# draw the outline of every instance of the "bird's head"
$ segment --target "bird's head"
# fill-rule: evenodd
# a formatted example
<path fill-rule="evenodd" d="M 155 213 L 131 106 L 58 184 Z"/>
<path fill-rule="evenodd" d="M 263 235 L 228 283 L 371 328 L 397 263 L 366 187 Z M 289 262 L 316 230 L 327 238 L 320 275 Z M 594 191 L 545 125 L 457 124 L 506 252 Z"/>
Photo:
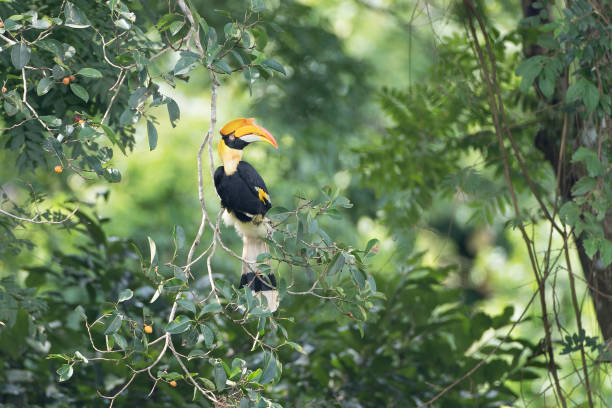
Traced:
<path fill-rule="evenodd" d="M 237 118 L 225 124 L 220 131 L 222 138 L 222 140 L 227 147 L 234 149 L 241 150 L 249 144 L 255 142 L 265 142 L 270 144 L 277 148 L 278 146 L 276 141 L 269 131 L 262 127 L 254 123 L 255 118 Z"/>
<path fill-rule="evenodd" d="M 233 172 L 241 158 L 243 149 L 251 143 L 256 142 L 265 142 L 270 144 L 277 148 L 278 146 L 276 141 L 269 131 L 262 127 L 254 123 L 255 118 L 237 118 L 225 124 L 220 130 L 221 138 L 218 147 L 218 151 L 226 169 L 226 172 Z"/>

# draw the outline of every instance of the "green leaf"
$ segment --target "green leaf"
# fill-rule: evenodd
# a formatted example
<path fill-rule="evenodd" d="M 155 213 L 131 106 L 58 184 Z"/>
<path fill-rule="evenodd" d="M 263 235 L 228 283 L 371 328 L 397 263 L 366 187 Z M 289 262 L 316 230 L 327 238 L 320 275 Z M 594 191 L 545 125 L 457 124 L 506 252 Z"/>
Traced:
<path fill-rule="evenodd" d="M 274 70 L 283 74 L 284 75 L 286 75 L 286 72 L 284 68 L 280 63 L 273 59 L 267 59 L 260 64 L 267 67 L 268 67 Z"/>
<path fill-rule="evenodd" d="M 350 271 L 354 282 L 360 288 L 364 288 L 365 286 L 365 279 L 363 275 L 359 269 L 355 267 L 350 267 Z"/>
<path fill-rule="evenodd" d="M 118 303 L 120 303 L 128 300 L 132 298 L 133 296 L 133 291 L 130 289 L 126 289 L 121 292 L 120 293 L 118 299 Z"/>
<path fill-rule="evenodd" d="M 113 183 L 117 183 L 121 181 L 121 174 L 117 169 L 111 168 L 105 168 L 104 171 L 103 175 L 105 179 L 106 180 Z"/>
<path fill-rule="evenodd" d="M 54 87 L 54 82 L 53 78 L 49 77 L 43 77 L 39 82 L 37 86 L 37 96 L 41 96 L 49 92 L 50 89 Z"/>
<path fill-rule="evenodd" d="M 181 15 L 174 13 L 172 14 L 166 14 L 164 15 L 158 20 L 157 27 L 160 32 L 162 32 L 168 29 L 169 28 L 168 26 L 171 22 L 180 20 L 182 17 Z"/>
<path fill-rule="evenodd" d="M 597 107 L 599 103 L 600 98 L 600 94 L 598 89 L 596 85 L 585 79 L 586 82 L 583 97 L 583 101 L 588 113 L 592 114 Z"/>
<path fill-rule="evenodd" d="M 78 8 L 71 2 L 66 2 L 64 8 L 64 12 L 65 20 L 64 25 L 73 28 L 85 28 L 90 26 L 90 22 L 82 11 Z"/>
<path fill-rule="evenodd" d="M 50 354 L 45 358 L 48 359 L 62 359 L 68 361 L 72 360 L 70 358 L 70 357 L 65 354 Z"/>
<path fill-rule="evenodd" d="M 161 294 L 163 292 L 164 284 L 162 283 L 163 284 L 159 284 L 154 294 L 149 302 L 150 303 L 154 303 L 158 298 Z"/>
<path fill-rule="evenodd" d="M 83 126 L 78 132 L 78 138 L 84 141 L 88 141 L 98 136 L 99 135 L 97 131 L 91 127 L 89 126 Z"/>
<path fill-rule="evenodd" d="M 70 86 L 71 91 L 78 97 L 84 101 L 84 102 L 88 102 L 89 98 L 89 95 L 85 88 L 77 84 L 72 83 Z"/>
<path fill-rule="evenodd" d="M 63 364 L 57 371 L 58 376 L 59 374 L 59 382 L 63 382 L 66 381 L 72 377 L 73 373 L 73 368 L 72 366 L 68 364 Z"/>
<path fill-rule="evenodd" d="M 122 350 L 126 350 L 128 348 L 128 344 L 127 340 L 123 336 L 118 333 L 114 333 L 113 336 L 113 338 L 118 347 Z"/>
<path fill-rule="evenodd" d="M 600 258 L 604 268 L 608 267 L 612 262 L 612 242 L 606 239 L 605 239 L 600 242 L 599 250 L 600 254 Z"/>
<path fill-rule="evenodd" d="M 204 338 L 205 343 L 208 348 L 212 347 L 214 343 L 214 333 L 206 324 L 202 324 L 200 327 L 200 331 L 202 334 Z"/>
<path fill-rule="evenodd" d="M 110 322 L 106 327 L 105 332 L 104 330 L 104 335 L 108 335 L 112 334 L 116 332 L 121 328 L 122 322 L 122 316 L 117 314 Z"/>
<path fill-rule="evenodd" d="M 584 248 L 587 255 L 590 259 L 593 259 L 593 257 L 597 251 L 599 246 L 599 242 L 597 238 L 589 237 L 583 241 Z"/>
<path fill-rule="evenodd" d="M 150 262 L 151 266 L 156 266 L 158 263 L 157 257 L 156 246 L 155 242 L 151 237 L 147 236 L 148 241 L 150 250 Z"/>
<path fill-rule="evenodd" d="M 213 382 L 206 378 L 202 377 L 198 377 L 198 378 L 203 384 L 205 388 L 212 391 L 213 390 L 215 390 L 215 386 Z"/>
<path fill-rule="evenodd" d="M 147 129 L 148 139 L 150 150 L 151 151 L 152 151 L 156 148 L 157 144 L 158 136 L 157 131 L 154 125 L 151 121 L 147 121 Z"/>
<path fill-rule="evenodd" d="M 178 301 L 177 299 L 177 304 L 183 308 L 195 314 L 196 313 L 196 309 L 194 304 L 193 301 L 192 301 L 188 299 L 179 299 Z"/>
<path fill-rule="evenodd" d="M 336 198 L 333 203 L 336 206 L 340 206 L 346 208 L 351 208 L 354 206 L 353 205 L 346 197 L 340 196 Z"/>
<path fill-rule="evenodd" d="M 213 371 L 213 376 L 217 392 L 218 391 L 220 391 L 224 389 L 226 385 L 227 375 L 225 370 L 221 364 L 217 362 L 214 366 Z"/>
<path fill-rule="evenodd" d="M 569 86 L 566 93 L 566 103 L 570 103 L 581 98 L 586 90 L 586 84 L 584 79 L 580 79 Z"/>
<path fill-rule="evenodd" d="M 195 358 L 202 358 L 206 356 L 206 354 L 203 350 L 195 349 L 194 349 L 187 356 L 189 360 Z"/>
<path fill-rule="evenodd" d="M 102 78 L 103 76 L 101 72 L 96 69 L 92 68 L 83 68 L 78 71 L 76 75 L 78 75 L 89 78 Z"/>
<path fill-rule="evenodd" d="M 337 253 L 330 268 L 329 267 L 328 275 L 333 275 L 339 271 L 343 268 L 345 262 L 345 258 L 343 257 L 341 253 Z"/>
<path fill-rule="evenodd" d="M 267 253 L 262 253 L 257 256 L 256 261 L 257 263 L 261 263 L 271 259 L 271 255 L 270 254 L 266 252 Z"/>
<path fill-rule="evenodd" d="M 592 177 L 596 177 L 604 175 L 606 171 L 606 167 L 602 164 L 597 155 L 595 151 L 584 147 L 580 147 L 572 156 L 572 163 L 580 162 L 584 163 L 590 176 Z"/>
<path fill-rule="evenodd" d="M 169 117 L 172 127 L 176 126 L 175 122 L 180 119 L 180 111 L 178 105 L 173 99 L 169 98 L 168 97 L 167 110 L 168 108 Z"/>
<path fill-rule="evenodd" d="M 11 51 L 11 60 L 16 69 L 21 70 L 29 61 L 31 53 L 30 49 L 23 41 L 14 45 Z"/>
<path fill-rule="evenodd" d="M 123 154 L 127 156 L 124 146 L 120 143 L 119 142 L 115 135 L 115 134 L 111 128 L 101 123 L 100 127 L 102 128 L 106 135 L 113 144 L 119 147 Z"/>
<path fill-rule="evenodd" d="M 224 73 L 229 75 L 230 74 L 232 73 L 232 70 L 230 66 L 224 61 L 220 60 L 214 62 L 213 65 Z"/>
<path fill-rule="evenodd" d="M 572 193 L 576 196 L 585 194 L 591 191 L 596 188 L 597 184 L 597 180 L 594 178 L 585 176 L 580 179 L 572 188 Z"/>
<path fill-rule="evenodd" d="M 534 81 L 543 68 L 542 63 L 546 58 L 542 56 L 535 56 L 523 61 L 517 68 L 516 73 L 517 75 L 522 77 L 520 88 L 523 93 L 527 92 Z"/>
<path fill-rule="evenodd" d="M 177 249 L 181 249 L 184 245 L 185 241 L 185 233 L 183 229 L 180 225 L 176 225 L 173 232 L 173 237 Z"/>
<path fill-rule="evenodd" d="M 79 313 L 79 314 L 83 320 L 86 320 L 87 318 L 85 311 L 85 310 L 82 305 L 78 305 L 75 309 L 76 312 Z"/>
<path fill-rule="evenodd" d="M 261 368 L 258 368 L 258 369 L 250 373 L 247 377 L 247 381 L 257 381 L 260 375 L 261 377 L 262 372 Z"/>
<path fill-rule="evenodd" d="M 39 117 L 42 121 L 51 126 L 57 127 L 61 126 L 62 122 L 62 120 L 61 119 L 54 116 L 49 115 L 45 115 Z"/>
<path fill-rule="evenodd" d="M 196 68 L 200 61 L 200 59 L 198 55 L 192 52 L 181 52 L 181 58 L 177 62 L 174 68 L 174 75 L 183 75 L 187 74 Z"/>
<path fill-rule="evenodd" d="M 554 92 L 556 76 L 554 71 L 547 66 L 543 70 L 541 75 L 540 75 L 538 84 L 541 91 L 546 98 L 551 98 Z"/>
<path fill-rule="evenodd" d="M 580 217 L 581 211 L 579 206 L 573 201 L 569 201 L 562 205 L 559 211 L 559 216 L 562 221 L 570 226 L 574 226 Z"/>
<path fill-rule="evenodd" d="M 13 17 L 8 19 L 4 20 L 4 23 L 6 30 L 11 31 L 16 31 L 22 28 L 22 24 L 17 23 L 17 22 L 18 21 L 14 20 L 15 16 L 11 16 Z"/>
<path fill-rule="evenodd" d="M 128 100 L 128 104 L 130 108 L 135 109 L 137 109 L 148 97 L 147 92 L 147 88 L 141 87 L 139 87 L 131 94 Z"/>
<path fill-rule="evenodd" d="M 44 30 L 50 27 L 51 26 L 51 22 L 45 19 L 36 19 L 38 20 L 32 22 L 32 28 L 38 29 L 40 30 Z"/>
<path fill-rule="evenodd" d="M 122 126 L 130 126 L 134 124 L 138 121 L 139 117 L 139 114 L 135 111 L 131 109 L 127 109 L 122 112 L 122 113 L 119 119 L 119 124 Z"/>
<path fill-rule="evenodd" d="M 369 240 L 364 251 L 365 253 L 369 253 L 371 250 L 379 241 L 379 240 L 375 238 L 370 240 Z"/>
<path fill-rule="evenodd" d="M 258 13 L 266 10 L 266 6 L 265 5 L 264 0 L 251 0 L 251 7 L 252 11 Z"/>
<path fill-rule="evenodd" d="M 264 360 L 265 367 L 260 381 L 259 382 L 264 385 L 273 381 L 276 376 L 277 372 L 277 363 L 273 353 L 266 353 L 268 358 Z"/>
<path fill-rule="evenodd" d="M 202 316 L 207 313 L 214 313 L 219 311 L 223 309 L 221 305 L 217 303 L 209 303 L 204 306 L 198 316 Z"/>
<path fill-rule="evenodd" d="M 307 354 L 301 345 L 298 344 L 294 342 L 288 341 L 285 344 L 291 347 L 295 350 L 305 355 Z"/>
<path fill-rule="evenodd" d="M 173 334 L 178 334 L 182 333 L 186 331 L 191 327 L 192 321 L 187 316 L 179 315 L 171 322 L 166 326 L 166 332 Z"/>
<path fill-rule="evenodd" d="M 181 29 L 185 26 L 185 23 L 182 21 L 174 21 L 168 25 L 168 28 L 170 32 L 173 36 L 179 33 Z"/>

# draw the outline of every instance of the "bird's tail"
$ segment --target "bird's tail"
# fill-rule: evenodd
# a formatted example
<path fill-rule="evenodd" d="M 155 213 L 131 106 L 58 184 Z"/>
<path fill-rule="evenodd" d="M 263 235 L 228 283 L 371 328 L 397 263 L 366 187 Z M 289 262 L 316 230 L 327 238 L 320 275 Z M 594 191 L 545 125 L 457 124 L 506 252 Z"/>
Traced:
<path fill-rule="evenodd" d="M 272 269 L 267 276 L 258 271 L 257 259 L 260 254 L 269 252 L 267 243 L 258 236 L 249 234 L 243 234 L 243 251 L 242 256 L 248 263 L 243 262 L 240 289 L 244 286 L 250 287 L 264 308 L 272 312 L 276 311 L 279 305 L 278 291 L 275 277 Z M 267 264 L 270 264 L 268 260 Z"/>

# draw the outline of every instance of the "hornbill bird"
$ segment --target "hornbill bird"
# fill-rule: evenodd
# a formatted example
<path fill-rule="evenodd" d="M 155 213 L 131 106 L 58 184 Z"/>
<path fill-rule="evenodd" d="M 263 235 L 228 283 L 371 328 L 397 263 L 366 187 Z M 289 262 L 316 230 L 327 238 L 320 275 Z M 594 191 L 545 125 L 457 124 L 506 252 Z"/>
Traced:
<path fill-rule="evenodd" d="M 263 179 L 249 163 L 241 160 L 244 148 L 254 142 L 266 142 L 277 148 L 278 146 L 273 136 L 264 128 L 255 124 L 253 118 L 237 118 L 224 125 L 220 131 L 221 139 L 218 145 L 218 153 L 221 158 L 223 165 L 217 168 L 214 175 L 214 181 L 217 192 L 221 199 L 221 204 L 224 209 L 223 218 L 225 224 L 234 227 L 243 240 L 243 260 L 240 287 L 248 286 L 266 309 L 266 304 L 261 297 L 265 297 L 267 304 L 267 310 L 274 311 L 278 308 L 278 295 L 274 273 L 270 272 L 267 277 L 260 273 L 257 269 L 256 261 L 259 254 L 268 252 L 267 244 L 261 238 L 268 236 L 271 231 L 270 221 L 264 216 L 271 207 L 270 195 Z"/>

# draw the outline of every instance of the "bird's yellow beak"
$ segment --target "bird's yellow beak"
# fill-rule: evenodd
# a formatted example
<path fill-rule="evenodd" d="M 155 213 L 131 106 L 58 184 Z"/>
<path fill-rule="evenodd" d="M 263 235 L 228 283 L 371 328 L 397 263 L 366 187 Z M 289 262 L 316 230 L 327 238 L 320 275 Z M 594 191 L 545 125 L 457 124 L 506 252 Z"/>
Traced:
<path fill-rule="evenodd" d="M 258 125 L 254 124 L 254 118 L 237 118 L 225 124 L 220 131 L 221 135 L 225 136 L 233 133 L 235 137 L 239 138 L 248 143 L 262 141 L 270 144 L 277 148 L 279 147 L 276 141 L 269 131 Z"/>

